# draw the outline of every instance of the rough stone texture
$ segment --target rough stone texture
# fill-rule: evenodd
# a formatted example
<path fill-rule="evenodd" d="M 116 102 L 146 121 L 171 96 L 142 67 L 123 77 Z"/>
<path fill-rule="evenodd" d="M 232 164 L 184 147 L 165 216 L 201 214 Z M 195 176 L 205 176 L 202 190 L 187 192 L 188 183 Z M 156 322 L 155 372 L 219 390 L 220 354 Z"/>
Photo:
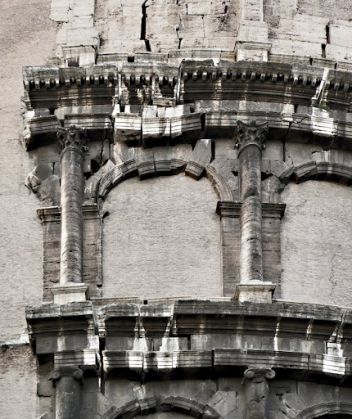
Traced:
<path fill-rule="evenodd" d="M 352 192 L 349 187 L 327 182 L 308 181 L 301 184 L 289 184 L 282 194 L 282 199 L 288 205 L 282 224 L 282 244 L 281 248 L 282 266 L 282 298 L 286 300 L 338 305 L 351 307 L 351 282 L 348 274 L 352 249 L 351 238 L 351 218 L 350 207 L 352 203 Z"/>
<path fill-rule="evenodd" d="M 125 181 L 110 192 L 103 208 L 110 213 L 104 220 L 103 231 L 103 253 L 104 297 L 121 296 L 139 296 L 143 298 L 174 296 L 190 296 L 205 297 L 222 295 L 222 285 L 220 277 L 221 262 L 220 257 L 220 221 L 215 212 L 217 199 L 216 195 L 207 179 L 194 180 L 182 174 L 175 176 L 144 180 L 134 179 Z"/>
<path fill-rule="evenodd" d="M 32 418 L 36 417 L 36 392 L 37 388 L 36 375 L 36 360 L 29 346 L 30 345 L 13 347 L 6 348 L 2 347 L 0 354 L 0 391 L 1 395 L 0 400 L 0 417 L 8 419 L 16 419 L 19 417 L 28 418 Z"/>
<path fill-rule="evenodd" d="M 209 0 L 188 2 L 184 1 L 158 0 L 145 1 L 141 0 L 98 0 L 95 15 L 96 25 L 102 37 L 101 53 L 117 52 L 132 53 L 137 51 L 166 52 L 170 50 L 185 49 L 219 48 L 225 50 L 234 50 L 238 23 L 239 0 L 228 0 L 220 2 Z"/>
<path fill-rule="evenodd" d="M 264 0 L 264 20 L 268 23 L 269 29 L 269 40 L 272 44 L 271 54 L 276 54 L 293 55 L 310 57 L 315 58 L 325 58 L 338 61 L 350 61 L 352 56 L 351 46 L 344 41 L 351 37 L 351 26 L 349 21 L 352 16 L 351 8 L 349 3 L 343 1 L 295 0 Z"/>
<path fill-rule="evenodd" d="M 24 2 L 20 0 L 10 1 L 4 0 L 1 5 L 0 45 L 1 61 L 0 76 L 2 101 L 0 107 L 1 128 L 0 133 L 0 193 L 1 197 L 0 218 L 0 229 L 3 242 L 0 251 L 0 261 L 2 289 L 0 299 L 1 326 L 0 339 L 16 338 L 25 331 L 24 305 L 40 302 L 42 294 L 42 251 L 38 244 L 41 240 L 41 227 L 36 215 L 38 199 L 25 188 L 24 181 L 27 175 L 33 168 L 33 163 L 26 155 L 19 141 L 21 125 L 21 107 L 20 98 L 23 93 L 22 74 L 22 66 L 43 63 L 51 56 L 55 40 L 55 25 L 49 20 L 50 4 L 47 0 L 31 0 Z"/>
<path fill-rule="evenodd" d="M 83 268 L 83 214 L 82 207 L 84 196 L 84 168 L 83 170 L 84 157 L 83 140 L 79 131 L 75 129 L 68 129 L 62 134 L 63 148 L 61 156 L 61 245 L 60 268 L 60 284 L 63 285 L 69 282 L 81 283 L 83 278 L 82 272 Z"/>
<path fill-rule="evenodd" d="M 60 172 L 53 143 L 58 124 L 85 127 L 92 142 L 84 166 L 86 181 L 84 214 L 83 277 L 97 297 L 101 288 L 107 297 L 66 304 L 66 298 L 26 310 L 30 341 L 38 356 L 38 410 L 34 414 L 34 361 L 6 342 L 3 346 L 3 376 L 11 378 L 2 393 L 11 407 L 0 414 L 7 418 L 17 409 L 16 415 L 54 419 L 61 417 L 116 419 L 152 415 L 157 418 L 192 416 L 207 419 L 242 417 L 279 419 L 317 417 L 327 413 L 351 413 L 351 311 L 330 305 L 350 306 L 349 262 L 351 253 L 349 224 L 350 188 L 352 177 L 351 150 L 352 127 L 351 106 L 351 8 L 348 1 L 294 0 L 163 1 L 159 0 L 54 0 L 31 2 L 24 5 L 16 1 L 1 8 L 3 27 L 0 31 L 4 76 L 1 144 L 2 222 L 6 250 L 1 250 L 0 263 L 4 264 L 1 309 L 3 338 L 25 343 L 23 304 L 40 302 L 40 232 L 34 209 L 40 205 L 58 205 L 57 190 Z M 256 205 L 263 208 L 263 220 L 256 236 L 262 239 L 264 280 L 279 284 L 273 304 L 232 301 L 234 286 L 239 281 L 240 243 L 239 213 L 247 207 L 241 202 L 238 179 L 244 167 L 232 140 L 237 121 L 268 122 L 270 138 L 262 160 L 255 163 L 258 197 Z M 44 288 L 58 281 L 60 218 L 57 206 L 41 211 L 51 213 L 52 224 L 44 224 Z M 38 66 L 24 69 L 26 114 L 24 134 L 29 160 L 15 141 L 19 125 L 20 66 L 26 63 Z M 242 380 L 245 369 L 272 367 L 278 377 L 264 385 L 257 376 L 250 386 Z M 48 379 L 66 368 L 85 373 L 84 383 L 62 380 L 54 391 Z M 193 158 L 193 177 L 205 175 L 199 182 L 179 174 Z M 22 184 L 28 172 L 27 185 L 42 202 L 24 193 Z M 56 57 L 47 65 L 56 27 Z M 210 138 L 204 153 L 197 148 L 199 138 Z M 18 375 L 24 376 L 25 391 L 15 383 Z M 101 249 L 101 218 L 104 212 L 104 244 Z M 165 298 L 192 294 L 192 301 Z M 104 254 L 104 279 L 101 272 L 101 250 Z M 279 202 L 287 202 L 286 216 L 280 221 L 284 206 Z M 279 299 L 297 300 L 299 304 L 281 303 Z M 281 275 L 280 247 L 284 271 Z M 175 176 L 154 178 L 156 174 Z M 20 374 L 16 360 L 23 366 Z"/>
<path fill-rule="evenodd" d="M 123 379 L 107 380 L 105 383 L 106 395 L 96 398 L 90 393 L 93 397 L 84 404 L 82 413 L 92 418 L 100 416 L 105 419 L 115 418 L 114 412 L 128 413 L 145 408 L 143 415 L 134 415 L 138 418 L 144 417 L 148 412 L 147 407 L 151 406 L 150 414 L 146 418 L 160 419 L 183 418 L 190 415 L 195 416 L 205 406 L 214 409 L 216 413 L 227 419 L 234 417 L 244 418 L 248 411 L 245 405 L 244 387 L 242 378 L 221 378 L 212 380 L 196 380 L 196 379 L 164 381 L 160 382 L 152 381 L 143 384 L 138 381 L 128 381 Z M 291 379 L 274 379 L 270 383 L 269 401 L 265 417 L 283 419 L 294 418 L 302 412 L 309 408 L 315 415 L 325 411 L 350 412 L 350 389 L 331 385 L 296 381 Z M 169 399 L 176 402 L 180 408 L 162 413 L 162 408 L 155 409 L 156 396 L 161 404 Z M 261 394 L 253 394 L 254 398 L 261 402 Z M 260 417 L 257 409 L 253 417 Z M 93 390 L 93 385 L 88 386 Z"/>
<path fill-rule="evenodd" d="M 83 208 L 83 216 L 84 220 L 83 227 L 83 280 L 89 287 L 89 293 L 91 297 L 100 296 L 101 294 L 102 277 L 101 244 L 101 219 L 96 205 L 85 205 Z M 51 289 L 59 284 L 60 276 L 60 242 L 61 230 L 60 213 L 58 207 L 50 207 L 48 208 L 43 208 L 39 210 L 39 216 L 42 222 L 43 234 L 43 298 L 47 301 L 52 301 L 52 294 Z"/>

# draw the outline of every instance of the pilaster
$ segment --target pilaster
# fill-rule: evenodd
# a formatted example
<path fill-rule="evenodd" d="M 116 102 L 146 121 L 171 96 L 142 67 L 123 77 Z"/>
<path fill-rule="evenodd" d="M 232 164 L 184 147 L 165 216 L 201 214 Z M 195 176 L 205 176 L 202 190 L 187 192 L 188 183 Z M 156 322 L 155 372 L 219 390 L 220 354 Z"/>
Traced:
<path fill-rule="evenodd" d="M 269 385 L 268 381 L 275 377 L 275 372 L 271 368 L 263 367 L 264 368 L 256 367 L 252 368 L 250 367 L 244 372 L 246 404 L 246 419 L 264 419 L 268 417 L 268 406 Z"/>

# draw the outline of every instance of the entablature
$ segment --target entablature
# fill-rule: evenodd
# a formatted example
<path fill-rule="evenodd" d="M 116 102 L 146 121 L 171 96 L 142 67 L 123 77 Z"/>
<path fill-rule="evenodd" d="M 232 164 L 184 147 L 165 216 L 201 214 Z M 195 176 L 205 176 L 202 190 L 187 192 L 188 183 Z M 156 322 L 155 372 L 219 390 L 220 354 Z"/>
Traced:
<path fill-rule="evenodd" d="M 71 360 L 86 360 L 92 366 L 99 353 L 103 360 L 104 369 L 106 373 L 130 370 L 139 373 L 151 371 L 161 372 L 165 371 L 210 368 L 216 369 L 268 365 L 279 370 L 295 371 L 339 377 L 346 377 L 352 374 L 352 311 L 331 306 L 277 302 L 272 304 L 236 302 L 226 298 L 211 300 L 161 300 L 139 301 L 135 299 L 108 299 L 97 298 L 92 301 L 58 306 L 54 304 L 27 308 L 27 319 L 29 326 L 31 343 L 37 348 L 37 354 L 53 353 L 65 366 L 69 366 Z"/>
<path fill-rule="evenodd" d="M 86 67 L 25 67 L 23 71 L 25 94 L 24 101 L 28 110 L 24 115 L 25 130 L 24 134 L 25 144 L 28 149 L 36 147 L 53 139 L 53 134 L 58 126 L 68 126 L 72 124 L 86 128 L 93 139 L 103 136 L 123 142 L 151 146 L 156 140 L 199 136 L 200 132 L 217 137 L 231 136 L 238 120 L 246 122 L 254 119 L 260 122 L 268 122 L 270 129 L 289 129 L 311 133 L 317 136 L 328 137 L 352 138 L 351 118 L 352 74 L 347 71 L 306 65 L 269 62 L 241 62 L 187 59 L 176 65 L 163 62 L 125 62 L 121 65 L 108 63 Z"/>

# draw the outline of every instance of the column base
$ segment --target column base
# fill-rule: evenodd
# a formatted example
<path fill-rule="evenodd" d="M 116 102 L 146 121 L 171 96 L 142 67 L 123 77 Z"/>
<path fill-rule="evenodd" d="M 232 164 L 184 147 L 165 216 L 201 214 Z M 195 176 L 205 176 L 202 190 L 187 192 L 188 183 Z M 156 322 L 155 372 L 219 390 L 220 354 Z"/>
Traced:
<path fill-rule="evenodd" d="M 52 288 L 52 292 L 54 299 L 54 304 L 62 305 L 67 304 L 74 302 L 81 302 L 87 300 L 87 295 L 88 287 L 86 284 L 78 283 L 66 283 L 68 284 L 57 286 Z"/>
<path fill-rule="evenodd" d="M 273 292 L 275 288 L 275 284 L 270 282 L 256 281 L 252 281 L 242 284 L 238 284 L 236 287 L 234 299 L 240 302 L 268 303 L 272 303 L 272 298 Z"/>

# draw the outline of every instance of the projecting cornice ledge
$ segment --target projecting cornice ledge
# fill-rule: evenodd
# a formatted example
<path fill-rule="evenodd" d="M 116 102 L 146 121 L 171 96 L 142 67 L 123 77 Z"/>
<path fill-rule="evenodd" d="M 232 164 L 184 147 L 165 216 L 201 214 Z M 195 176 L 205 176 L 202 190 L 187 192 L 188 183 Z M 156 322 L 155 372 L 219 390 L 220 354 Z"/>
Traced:
<path fill-rule="evenodd" d="M 84 361 L 89 354 L 89 365 L 93 365 L 93 352 L 102 351 L 103 363 L 106 372 L 123 373 L 127 370 L 136 373 L 153 371 L 162 373 L 177 370 L 212 368 L 214 372 L 224 369 L 244 369 L 250 366 L 268 365 L 278 371 L 282 370 L 294 374 L 300 371 L 303 375 L 320 374 L 343 378 L 352 375 L 352 310 L 319 305 L 278 302 L 271 304 L 240 303 L 228 300 L 162 300 L 144 302 L 108 299 L 97 299 L 92 302 L 84 302 L 59 306 L 54 304 L 27 308 L 27 320 L 32 344 L 38 354 L 56 354 L 64 365 L 69 365 L 72 359 Z M 80 335 L 80 339 L 73 339 L 73 333 Z"/>
<path fill-rule="evenodd" d="M 123 142 L 134 142 L 150 146 L 164 138 L 181 141 L 199 137 L 200 132 L 213 138 L 231 136 L 237 121 L 247 122 L 254 119 L 260 122 L 267 122 L 271 129 L 288 129 L 310 132 L 318 136 L 352 138 L 352 73 L 301 64 L 287 64 L 271 62 L 234 62 L 221 60 L 216 64 L 211 60 L 185 60 L 178 66 L 161 63 L 125 63 L 121 66 L 110 64 L 95 65 L 90 67 L 24 67 L 23 74 L 25 93 L 24 100 L 27 110 L 24 114 L 24 143 L 28 150 L 54 140 L 57 128 L 74 124 L 88 130 L 90 139 L 108 138 Z"/>

